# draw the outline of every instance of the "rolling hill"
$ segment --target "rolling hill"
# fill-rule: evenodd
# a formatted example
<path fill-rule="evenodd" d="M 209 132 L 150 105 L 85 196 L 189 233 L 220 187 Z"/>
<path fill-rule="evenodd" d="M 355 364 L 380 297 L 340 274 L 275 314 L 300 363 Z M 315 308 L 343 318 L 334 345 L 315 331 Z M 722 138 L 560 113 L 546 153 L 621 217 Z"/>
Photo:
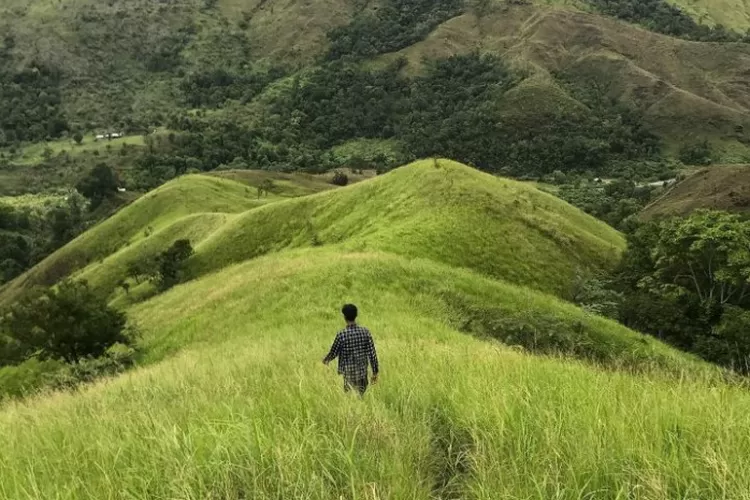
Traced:
<path fill-rule="evenodd" d="M 546 255 L 521 252 L 525 239 L 541 246 L 564 268 L 577 262 L 580 245 L 591 247 L 588 262 L 606 249 L 616 256 L 619 235 L 561 202 L 526 185 L 492 178 L 451 162 L 429 160 L 344 189 L 271 203 L 238 214 L 197 247 L 195 267 L 214 255 L 210 273 L 126 309 L 141 331 L 142 368 L 70 393 L 44 394 L 0 405 L 2 498 L 296 498 L 613 498 L 625 494 L 638 498 L 711 497 L 746 498 L 750 399 L 744 390 L 723 382 L 719 371 L 667 346 L 538 291 L 499 280 L 492 267 L 474 267 L 475 236 L 503 230 L 514 247 L 504 248 L 495 238 L 482 249 L 498 270 L 523 263 L 530 278 L 546 265 Z M 351 300 L 361 306 L 362 322 L 374 331 L 383 370 L 380 382 L 360 402 L 343 394 L 332 371 L 319 363 L 340 323 L 338 307 Z M 323 245 L 266 245 L 266 255 L 254 258 L 244 250 L 263 221 L 294 241 L 296 217 L 314 217 Z M 541 223 L 555 217 L 556 229 L 571 238 L 564 245 Z M 234 200 L 232 182 L 207 179 Z M 161 188 L 132 207 L 166 196 L 170 188 Z M 187 214 L 180 223 L 201 227 L 204 221 Z M 556 288 L 557 275 L 546 274 L 548 289 Z M 192 185 L 207 181 L 199 176 L 180 179 Z M 461 233 L 450 233 L 452 223 L 462 225 Z M 372 213 L 372 228 L 362 212 Z M 544 248 L 541 233 L 553 243 Z M 220 250 L 234 244 L 234 253 Z M 282 213 L 289 225 L 278 224 Z"/>
<path fill-rule="evenodd" d="M 294 199 L 257 198 L 256 192 L 235 181 L 206 176 L 184 176 L 154 191 L 70 243 L 7 286 L 0 295 L 6 302 L 34 285 L 50 285 L 70 274 L 85 280 L 108 296 L 127 275 L 128 264 L 165 250 L 175 239 L 190 238 L 197 252 L 189 263 L 189 275 L 196 277 L 234 263 L 289 248 L 331 246 L 354 251 L 386 251 L 410 257 L 423 257 L 566 297 L 575 276 L 614 267 L 625 242 L 613 229 L 550 195 L 522 183 L 496 178 L 447 160 L 426 160 L 347 188 Z"/>

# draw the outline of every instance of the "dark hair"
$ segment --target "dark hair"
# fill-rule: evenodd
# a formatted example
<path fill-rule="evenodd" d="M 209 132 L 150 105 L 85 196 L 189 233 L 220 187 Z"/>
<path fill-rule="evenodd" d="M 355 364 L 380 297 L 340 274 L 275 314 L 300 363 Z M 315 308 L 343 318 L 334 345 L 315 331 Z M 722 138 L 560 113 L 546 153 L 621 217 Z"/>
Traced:
<path fill-rule="evenodd" d="M 357 307 L 352 304 L 347 304 L 342 307 L 342 312 L 346 321 L 352 322 L 356 320 L 358 312 Z"/>

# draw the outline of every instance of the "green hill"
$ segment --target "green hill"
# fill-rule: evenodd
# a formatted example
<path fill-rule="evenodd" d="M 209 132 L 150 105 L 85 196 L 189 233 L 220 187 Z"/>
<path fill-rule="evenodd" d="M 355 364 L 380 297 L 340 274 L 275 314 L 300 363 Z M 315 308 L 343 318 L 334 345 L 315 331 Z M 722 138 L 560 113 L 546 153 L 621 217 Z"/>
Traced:
<path fill-rule="evenodd" d="M 648 498 L 671 498 L 675 495 L 742 498 L 747 489 L 747 444 L 739 438 L 750 430 L 747 393 L 716 381 L 706 382 L 710 369 L 655 342 L 547 296 L 434 262 L 386 254 L 321 248 L 284 252 L 226 268 L 128 310 L 142 330 L 147 363 L 159 363 L 75 393 L 42 396 L 0 408 L 0 432 L 6 443 L 0 467 L 4 499 L 60 495 L 83 499 L 107 496 L 210 498 L 475 498 L 577 498 L 595 495 L 611 499 L 625 491 Z M 363 322 L 375 333 L 383 374 L 362 403 L 343 395 L 333 371 L 319 364 L 340 322 L 337 309 L 345 300 L 359 303 Z M 574 346 L 574 352 L 610 365 L 644 369 L 650 373 L 639 376 L 556 359 L 534 357 L 492 342 L 490 335 L 513 345 L 523 332 L 535 332 L 540 352 Z M 677 372 L 680 380 L 660 374 L 662 369 Z M 462 331 L 483 335 L 484 341 L 465 335 Z M 718 471 L 706 454 L 724 465 Z M 561 342 L 546 344 L 553 332 Z"/>
<path fill-rule="evenodd" d="M 552 77 L 561 75 L 590 94 L 589 99 L 615 99 L 640 109 L 649 129 L 661 137 L 672 152 L 680 144 L 688 144 L 702 137 L 711 140 L 723 159 L 734 161 L 741 160 L 746 149 L 744 131 L 749 125 L 750 95 L 740 88 L 750 48 L 747 44 L 696 43 L 651 32 L 638 27 L 591 13 L 528 5 L 498 8 L 480 17 L 470 13 L 448 20 L 423 41 L 385 58 L 406 57 L 413 71 L 419 71 L 425 61 L 477 50 L 500 54 L 535 76 L 534 85 L 506 105 L 531 116 L 548 114 L 551 110 L 571 110 L 571 96 L 560 89 L 559 80 Z"/>
<path fill-rule="evenodd" d="M 197 252 L 189 263 L 190 275 L 196 277 L 238 262 L 291 247 L 332 246 L 350 251 L 385 251 L 415 258 L 425 258 L 478 271 L 482 274 L 567 297 L 576 275 L 610 268 L 616 263 L 625 241 L 616 231 L 554 197 L 525 184 L 497 178 L 446 160 L 426 160 L 344 189 L 273 203 L 278 197 L 257 199 L 256 191 L 232 181 L 203 176 L 187 176 L 174 181 L 150 193 L 52 255 L 6 288 L 0 298 L 7 300 L 29 286 L 52 283 L 72 273 L 109 295 L 126 276 L 127 264 L 159 253 L 177 239 L 189 238 Z"/>
<path fill-rule="evenodd" d="M 144 196 L 62 248 L 10 284 L 0 290 L 0 302 L 10 300 L 26 289 L 36 286 L 48 286 L 115 253 L 140 257 L 161 251 L 177 238 L 189 238 L 196 242 L 211 233 L 233 214 L 271 202 L 333 188 L 321 178 L 299 174 L 289 175 L 258 172 L 240 172 L 224 171 L 211 176 L 191 175 L 179 178 Z M 266 179 L 274 183 L 270 194 L 259 198 L 256 187 Z M 123 277 L 121 268 L 118 279 Z"/>
<path fill-rule="evenodd" d="M 292 199 L 277 196 L 262 206 L 240 181 L 188 175 L 150 193 L 63 250 L 76 255 L 99 247 L 81 244 L 115 237 L 134 240 L 76 275 L 104 284 L 117 278 L 118 263 L 148 254 L 155 246 L 190 234 L 200 241 L 190 265 L 195 279 L 134 305 L 118 294 L 115 298 L 141 333 L 139 367 L 124 375 L 68 393 L 43 394 L 0 404 L 0 432 L 5 444 L 0 467 L 0 498 L 118 498 L 125 492 L 133 498 L 538 498 L 616 497 L 627 493 L 635 498 L 742 498 L 748 489 L 747 442 L 737 438 L 750 432 L 747 393 L 723 381 L 719 370 L 616 323 L 585 312 L 541 290 L 560 291 L 577 266 L 591 271 L 614 264 L 623 242 L 618 232 L 527 184 L 495 178 L 447 160 L 425 160 L 349 187 Z M 382 378 L 360 402 L 343 394 L 333 370 L 319 363 L 340 324 L 338 309 L 345 301 L 359 304 L 362 322 L 374 332 L 382 368 Z M 31 381 L 51 365 L 30 364 L 0 370 L 0 383 Z"/>

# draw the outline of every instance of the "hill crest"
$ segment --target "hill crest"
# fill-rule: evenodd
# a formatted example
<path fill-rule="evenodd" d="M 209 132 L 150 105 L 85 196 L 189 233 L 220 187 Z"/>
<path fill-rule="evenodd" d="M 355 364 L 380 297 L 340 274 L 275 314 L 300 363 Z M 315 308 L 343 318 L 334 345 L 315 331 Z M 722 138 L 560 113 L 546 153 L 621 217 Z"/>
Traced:
<path fill-rule="evenodd" d="M 560 200 L 529 185 L 492 176 L 448 160 L 424 160 L 347 188 L 291 199 L 257 200 L 256 193 L 233 181 L 199 176 L 183 177 L 148 194 L 107 221 L 85 233 L 9 285 L 3 294 L 6 299 L 33 284 L 50 284 L 66 275 L 84 278 L 107 294 L 112 293 L 134 259 L 147 258 L 179 238 L 192 237 L 196 252 L 187 265 L 193 278 L 225 266 L 288 248 L 334 246 L 350 251 L 379 250 L 417 258 L 429 258 L 449 265 L 472 269 L 488 276 L 566 296 L 576 273 L 589 273 L 614 266 L 625 243 L 617 231 Z M 226 189 L 228 197 L 222 197 L 221 189 Z M 142 233 L 149 226 L 153 234 Z"/>

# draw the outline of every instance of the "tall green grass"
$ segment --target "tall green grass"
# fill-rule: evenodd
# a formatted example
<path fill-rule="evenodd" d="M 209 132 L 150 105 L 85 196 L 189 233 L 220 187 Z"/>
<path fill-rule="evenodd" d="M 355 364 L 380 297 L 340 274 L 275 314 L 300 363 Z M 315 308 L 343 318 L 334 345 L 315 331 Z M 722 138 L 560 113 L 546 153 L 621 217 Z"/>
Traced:
<path fill-rule="evenodd" d="M 725 385 L 700 364 L 682 356 L 685 372 L 679 379 L 656 371 L 636 376 L 568 360 L 531 356 L 460 333 L 450 325 L 449 312 L 427 286 L 436 265 L 380 255 L 338 254 L 309 250 L 290 256 L 267 257 L 178 288 L 130 311 L 145 333 L 143 341 L 154 362 L 181 348 L 183 352 L 160 363 L 71 394 L 53 394 L 7 404 L 0 412 L 0 432 L 4 445 L 0 460 L 0 498 L 100 499 L 104 498 L 257 499 L 420 499 L 437 498 L 516 499 L 595 499 L 750 498 L 750 396 L 743 390 Z M 340 324 L 338 305 L 351 300 L 361 305 L 363 323 L 373 330 L 382 366 L 381 381 L 360 401 L 344 394 L 334 370 L 319 363 Z M 471 280 L 468 272 L 443 272 L 445 286 Z M 414 275 L 426 275 L 423 292 L 415 292 Z M 562 307 L 555 299 L 547 298 L 549 308 Z"/>
<path fill-rule="evenodd" d="M 141 333 L 139 369 L 68 393 L 42 393 L 0 405 L 0 499 L 119 499 L 593 499 L 750 498 L 750 394 L 725 380 L 720 370 L 611 321 L 588 314 L 544 290 L 556 293 L 581 262 L 593 269 L 616 261 L 621 235 L 549 195 L 522 184 L 498 180 L 453 163 L 427 161 L 353 187 L 241 211 L 255 203 L 239 182 L 191 176 L 153 193 L 117 215 L 122 227 L 101 225 L 82 240 L 88 245 L 131 240 L 78 274 L 100 288 L 116 278 L 127 260 L 145 257 L 173 238 L 189 235 L 199 243 L 191 268 L 196 279 L 134 306 L 118 291 L 113 297 Z M 347 301 L 361 306 L 361 322 L 373 330 L 381 362 L 381 380 L 361 400 L 343 393 L 339 377 L 321 362 L 342 322 L 338 310 Z M 33 362 L 0 370 L 0 384 L 35 385 L 54 364 Z M 527 275 L 530 287 L 497 280 L 521 281 Z"/>

